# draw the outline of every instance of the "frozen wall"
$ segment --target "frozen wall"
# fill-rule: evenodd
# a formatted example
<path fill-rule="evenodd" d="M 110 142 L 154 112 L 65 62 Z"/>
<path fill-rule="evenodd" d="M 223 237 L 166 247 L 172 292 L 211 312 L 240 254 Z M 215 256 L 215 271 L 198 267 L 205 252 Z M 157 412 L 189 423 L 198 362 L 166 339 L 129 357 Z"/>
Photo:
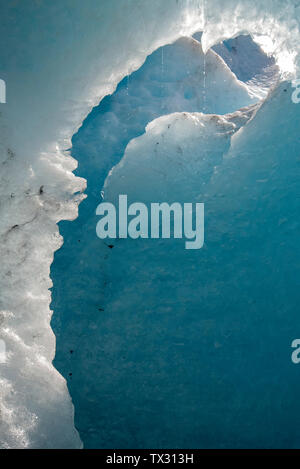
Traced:
<path fill-rule="evenodd" d="M 72 140 L 72 154 L 78 162 L 76 173 L 87 179 L 86 200 L 80 205 L 78 218 L 73 223 L 63 222 L 58 226 L 64 238 L 63 248 L 56 252 L 54 261 L 51 267 L 51 277 L 54 283 L 51 308 L 54 312 L 51 324 L 57 339 L 57 347 L 54 365 L 67 380 L 69 390 L 75 406 L 75 422 L 85 446 L 101 447 L 116 446 L 124 441 L 130 446 L 131 434 L 125 435 L 124 427 L 120 426 L 120 432 L 114 432 L 115 440 L 111 439 L 107 415 L 103 415 L 102 403 L 114 423 L 116 419 L 115 411 L 126 398 L 116 399 L 113 406 L 108 405 L 108 394 L 114 395 L 113 389 L 103 397 L 102 383 L 111 383 L 112 376 L 117 374 L 115 365 L 110 369 L 110 360 L 107 356 L 107 349 L 103 350 L 104 334 L 107 338 L 108 348 L 120 350 L 119 343 L 119 315 L 108 306 L 107 300 L 111 290 L 107 282 L 107 266 L 110 256 L 109 242 L 101 241 L 95 236 L 95 228 L 98 221 L 95 211 L 101 199 L 100 192 L 112 167 L 122 160 L 125 150 L 130 141 L 145 132 L 145 128 L 153 119 L 173 113 L 199 111 L 224 114 L 244 106 L 251 105 L 237 115 L 242 126 L 253 114 L 257 108 L 244 85 L 239 82 L 220 57 L 211 51 L 204 56 L 200 43 L 191 38 L 181 38 L 173 44 L 158 49 L 150 55 L 140 69 L 122 80 L 113 94 L 104 98 L 98 106 L 94 108 Z M 172 171 L 170 163 L 173 159 L 173 147 L 169 149 L 168 165 L 154 168 L 155 181 L 151 178 L 149 168 L 153 163 L 146 164 L 145 150 L 141 155 L 139 168 L 135 168 L 131 178 L 125 177 L 123 188 L 128 195 L 145 177 L 154 188 L 166 188 L 169 194 L 176 188 L 176 198 L 180 192 L 177 185 L 171 184 L 172 179 L 177 182 L 176 170 L 179 174 L 185 173 L 187 178 L 192 175 L 185 167 L 188 158 L 182 160 L 181 138 L 184 132 L 179 132 L 176 150 L 177 162 Z M 214 166 L 222 159 L 222 149 L 201 169 L 192 167 L 197 180 L 202 169 L 208 178 Z M 200 145 L 205 135 L 199 125 L 191 136 L 187 131 L 186 139 L 199 136 L 192 145 Z M 123 386 L 118 384 L 118 393 L 126 395 L 129 382 L 124 380 Z M 111 316 L 110 333 L 103 325 L 103 318 Z M 120 290 L 119 280 L 113 277 L 112 282 L 116 291 Z M 212 145 L 216 148 L 220 139 L 218 135 L 211 138 Z M 144 272 L 147 277 L 149 258 L 144 260 Z M 125 315 L 134 321 L 132 310 L 128 309 Z M 188 199 L 191 195 L 187 190 L 188 184 L 182 185 Z M 124 362 L 123 356 L 116 355 L 119 359 L 121 367 Z M 139 289 L 139 293 L 143 298 L 146 293 Z M 179 127 L 186 121 L 179 119 Z M 122 419 L 126 427 L 127 415 Z M 227 125 L 225 132 L 234 127 Z M 143 195 L 141 189 L 137 199 Z M 123 304 L 129 304 L 124 297 Z M 158 149 L 164 144 L 160 141 Z M 152 300 L 147 297 L 146 304 Z M 103 363 L 104 356 L 107 364 Z"/>
<path fill-rule="evenodd" d="M 7 344 L 6 364 L 1 364 L 0 437 L 2 447 L 79 447 L 81 443 L 73 425 L 73 411 L 65 382 L 51 364 L 55 349 L 55 340 L 49 325 L 50 317 L 49 270 L 54 251 L 61 245 L 56 223 L 62 219 L 74 219 L 77 214 L 77 205 L 83 197 L 84 181 L 71 174 L 77 163 L 66 154 L 71 137 L 90 110 L 102 97 L 113 90 L 122 77 L 140 66 L 148 54 L 160 46 L 204 28 L 203 43 L 206 50 L 215 43 L 242 32 L 250 32 L 267 49 L 275 54 L 282 70 L 293 71 L 293 63 L 299 64 L 299 7 L 296 2 L 267 1 L 263 3 L 227 1 L 159 0 L 155 1 L 121 0 L 64 0 L 44 1 L 22 0 L 7 2 L 2 0 L 0 7 L 1 18 L 0 35 L 0 72 L 7 85 L 7 104 L 1 104 L 0 126 L 1 136 L 0 158 L 1 164 L 1 220 L 0 224 L 1 244 L 1 337 Z"/>
<path fill-rule="evenodd" d="M 94 352 L 90 353 L 83 334 L 75 355 L 86 365 L 76 372 L 77 389 L 71 388 L 76 403 L 82 401 L 76 408 L 76 421 L 90 432 L 83 433 L 85 443 L 91 447 L 129 447 L 228 448 L 300 448 L 300 433 L 297 422 L 300 409 L 298 394 L 300 373 L 291 360 L 291 340 L 299 334 L 299 280 L 300 250 L 298 241 L 300 230 L 299 148 L 299 109 L 290 100 L 291 88 L 283 82 L 249 122 L 238 131 L 242 112 L 224 116 L 178 113 L 162 117 L 150 123 L 142 136 L 130 142 L 123 158 L 106 179 L 103 199 L 118 206 L 118 194 L 128 194 L 128 202 L 144 202 L 149 209 L 151 202 L 205 202 L 205 244 L 202 250 L 192 252 L 184 249 L 184 239 L 126 239 L 106 240 L 113 248 L 104 250 L 100 265 L 105 282 L 101 312 L 90 314 L 89 344 Z M 96 409 L 105 430 L 93 416 L 92 409 Z"/>

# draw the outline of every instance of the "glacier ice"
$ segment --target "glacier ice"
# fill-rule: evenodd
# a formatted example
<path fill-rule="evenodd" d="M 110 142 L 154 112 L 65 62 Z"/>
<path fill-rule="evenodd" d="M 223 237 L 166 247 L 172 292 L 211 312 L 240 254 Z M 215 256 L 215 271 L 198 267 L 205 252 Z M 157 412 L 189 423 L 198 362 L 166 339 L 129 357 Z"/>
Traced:
<path fill-rule="evenodd" d="M 122 81 L 113 95 L 106 97 L 87 119 L 84 126 L 73 139 L 72 155 L 76 157 L 79 164 L 78 173 L 88 179 L 87 198 L 81 205 L 78 219 L 71 224 L 67 223 L 59 225 L 65 241 L 64 248 L 57 252 L 51 274 L 55 284 L 52 306 L 55 312 L 52 323 L 58 342 L 58 351 L 55 361 L 55 365 L 67 379 L 76 408 L 76 425 L 82 435 L 86 434 L 90 425 L 95 429 L 94 413 L 89 412 L 86 405 L 81 405 L 88 388 L 89 395 L 95 383 L 93 374 L 86 385 L 82 386 L 88 376 L 79 372 L 90 359 L 90 336 L 83 335 L 82 330 L 95 330 L 98 334 L 99 310 L 107 294 L 104 269 L 98 270 L 106 256 L 107 246 L 95 237 L 95 227 L 98 219 L 95 215 L 95 208 L 100 200 L 100 190 L 111 167 L 122 158 L 127 143 L 135 137 L 143 133 L 148 122 L 160 115 L 178 111 L 203 109 L 209 112 L 230 113 L 233 109 L 248 105 L 248 107 L 228 116 L 229 124 L 226 132 L 236 130 L 250 118 L 257 108 L 256 101 L 249 93 L 247 87 L 238 81 L 222 60 L 213 51 L 207 55 L 204 69 L 204 58 L 200 44 L 192 38 L 183 38 L 172 45 L 159 49 L 149 57 L 141 69 Z M 199 126 L 196 130 L 200 143 L 203 135 Z M 158 187 L 164 182 L 157 176 L 157 182 L 150 181 Z M 98 434 L 95 430 L 90 438 L 98 438 Z M 141 168 L 144 173 L 147 167 L 146 162 Z M 204 91 L 204 71 L 207 84 Z M 95 361 L 100 360 L 95 349 Z M 91 397 L 91 405 L 95 406 L 95 399 Z M 215 127 L 210 131 L 215 135 Z M 209 165 L 211 171 L 213 167 L 211 161 Z M 138 170 L 135 179 L 139 180 Z M 177 68 L 179 62 L 183 67 Z M 172 183 L 169 190 L 174 189 Z"/>
<path fill-rule="evenodd" d="M 261 53 L 261 48 L 253 41 L 249 35 L 242 35 L 232 39 L 228 40 L 214 46 L 213 50 L 219 54 L 225 61 L 233 72 L 234 72 L 238 79 L 247 84 L 250 93 L 261 98 L 265 98 L 269 92 L 270 88 L 274 87 L 279 79 L 280 74 L 279 69 L 275 61 L 273 56 L 268 56 Z"/>
<path fill-rule="evenodd" d="M 7 104 L 1 104 L 0 126 L 1 198 L 1 271 L 0 275 L 1 301 L 0 323 L 2 340 L 6 342 L 7 360 L 0 367 L 1 388 L 0 393 L 0 447 L 81 447 L 81 442 L 73 424 L 73 408 L 65 381 L 52 365 L 55 349 L 55 339 L 49 323 L 52 314 L 49 308 L 51 283 L 49 272 L 54 252 L 63 244 L 56 225 L 61 219 L 76 219 L 78 203 L 84 198 L 85 181 L 72 173 L 78 163 L 67 153 L 72 137 L 92 108 L 105 96 L 113 92 L 119 82 L 126 76 L 139 68 L 153 51 L 180 38 L 204 30 L 201 41 L 205 51 L 225 39 L 248 33 L 269 53 L 273 54 L 282 72 L 294 78 L 299 68 L 299 6 L 297 1 L 268 0 L 263 3 L 246 0 L 213 0 L 206 2 L 195 0 L 170 0 L 110 2 L 55 0 L 47 3 L 25 2 L 1 2 L 0 45 L 1 77 L 7 84 Z M 246 171 L 254 178 L 256 192 L 272 190 L 266 183 L 269 166 L 259 166 L 265 161 L 273 167 L 281 154 L 288 154 L 280 168 L 291 176 L 291 188 L 296 193 L 296 172 L 291 159 L 297 152 L 297 107 L 291 107 L 289 85 L 285 84 L 271 95 L 249 124 L 232 138 L 226 161 L 227 174 L 218 177 L 221 156 L 214 182 L 235 192 L 229 201 L 237 201 L 241 191 L 246 193 L 250 183 Z M 293 280 L 296 253 L 291 254 L 288 244 L 281 252 L 290 261 L 287 267 L 279 255 L 281 273 L 277 276 L 278 286 L 276 298 L 291 322 L 294 315 L 292 305 L 285 305 L 279 279 L 284 274 Z M 268 135 L 275 127 L 278 152 L 274 152 L 274 160 L 264 158 L 265 154 L 270 156 Z M 285 200 L 283 193 L 284 180 L 272 171 L 272 177 L 278 177 L 280 203 L 289 202 L 291 211 L 298 198 Z M 243 111 L 225 120 L 230 127 L 248 119 Z M 119 347 L 116 337 L 110 337 L 111 341 L 104 344 L 104 354 L 110 354 Z M 239 178 L 239 151 L 243 156 L 243 183 L 232 185 L 232 181 Z M 260 136 L 260 144 L 266 152 L 254 152 L 256 136 Z M 93 333 L 93 317 L 83 326 L 84 330 Z M 118 162 L 118 153 L 114 161 L 104 162 L 105 170 Z M 86 296 L 77 299 L 88 306 L 92 297 Z M 91 276 L 106 276 L 99 269 L 91 272 Z M 86 286 L 80 280 L 74 285 L 80 290 Z M 77 328 L 76 309 L 71 327 Z M 280 221 L 280 230 L 286 230 L 286 222 Z M 235 394 L 234 398 L 239 402 L 243 394 Z M 235 80 L 235 87 L 242 91 L 241 85 Z M 74 221 L 74 237 L 79 233 Z M 204 327 L 211 328 L 210 318 Z M 287 128 L 282 116 L 291 124 Z M 294 431 L 296 445 L 297 429 L 289 428 Z M 220 225 L 227 221 L 220 216 Z M 102 331 L 108 331 L 109 321 Z M 217 106 L 225 104 L 220 98 Z M 120 444 L 127 444 L 125 436 Z M 280 313 L 274 320 L 281 321 Z M 202 109 L 186 109 L 193 112 Z M 287 141 L 289 147 L 281 147 Z M 254 161 L 259 165 L 256 171 Z M 65 259 L 67 264 L 73 260 Z"/>
<path fill-rule="evenodd" d="M 287 362 L 289 340 L 297 326 L 299 291 L 298 285 L 300 252 L 297 242 L 300 226 L 297 216 L 299 209 L 299 146 L 296 142 L 299 125 L 299 112 L 290 99 L 291 87 L 283 82 L 249 121 L 248 109 L 222 116 L 199 113 L 176 113 L 161 117 L 148 124 L 145 134 L 130 142 L 120 163 L 109 173 L 104 186 L 104 201 L 115 202 L 119 194 L 127 193 L 129 201 L 153 202 L 204 201 L 206 206 L 206 245 L 196 256 L 182 248 L 183 240 L 119 239 L 113 241 L 113 250 L 98 240 L 92 247 L 90 258 L 86 254 L 80 258 L 88 263 L 93 280 L 84 296 L 85 303 L 77 306 L 75 319 L 74 310 L 77 299 L 70 308 L 60 309 L 63 303 L 56 299 L 57 311 L 61 317 L 63 338 L 56 362 L 64 374 L 70 366 L 73 372 L 70 389 L 76 408 L 76 421 L 86 447 L 171 447 L 189 448 L 298 447 L 300 436 L 296 421 L 290 419 L 290 411 L 300 412 L 297 395 L 297 374 Z M 75 287 L 86 289 L 83 264 Z M 66 362 L 67 348 L 73 346 L 77 361 Z M 287 132 L 283 107 L 292 121 Z M 97 272 L 96 264 L 101 265 L 101 277 Z M 86 229 L 82 241 L 90 236 Z"/>

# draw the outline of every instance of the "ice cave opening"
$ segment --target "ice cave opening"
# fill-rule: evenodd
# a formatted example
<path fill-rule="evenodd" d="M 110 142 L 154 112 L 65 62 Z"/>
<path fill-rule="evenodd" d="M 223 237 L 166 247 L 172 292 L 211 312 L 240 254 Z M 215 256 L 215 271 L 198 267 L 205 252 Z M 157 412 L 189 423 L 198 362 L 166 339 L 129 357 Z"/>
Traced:
<path fill-rule="evenodd" d="M 86 448 L 235 447 L 285 444 L 278 430 L 287 417 L 287 408 L 274 401 L 278 389 L 271 379 L 284 357 L 279 355 L 275 365 L 273 353 L 288 334 L 299 293 L 293 280 L 297 267 L 292 259 L 291 244 L 282 242 L 282 237 L 296 236 L 298 221 L 290 232 L 278 210 L 279 204 L 285 204 L 287 217 L 292 215 L 298 207 L 296 180 L 297 168 L 295 153 L 285 162 L 280 157 L 280 134 L 278 130 L 277 152 L 269 149 L 270 143 L 260 124 L 267 119 L 272 127 L 280 125 L 279 110 L 283 99 L 288 101 L 287 84 L 280 84 L 280 75 L 274 59 L 268 56 L 246 35 L 222 42 L 203 55 L 199 33 L 162 47 L 149 55 L 141 68 L 122 80 L 113 94 L 105 97 L 91 112 L 73 138 L 71 153 L 79 164 L 76 174 L 87 179 L 87 197 L 79 207 L 77 220 L 58 224 L 65 241 L 51 265 L 53 318 L 51 323 L 57 343 L 54 365 L 66 379 L 75 408 L 75 425 Z M 128 194 L 129 199 L 147 202 L 200 201 L 206 204 L 206 245 L 197 254 L 184 251 L 179 240 L 118 240 L 110 246 L 96 237 L 96 208 L 102 198 L 114 202 L 119 194 Z M 286 303 L 286 284 L 280 282 L 282 275 L 290 276 L 293 301 Z M 279 232 L 272 240 L 278 247 L 268 245 L 270 225 Z M 290 190 L 288 195 L 284 192 L 283 171 L 289 176 Z M 273 247 L 278 255 L 278 271 L 270 262 Z M 267 340 L 271 342 L 270 354 L 264 355 L 262 344 Z M 261 405 L 270 410 L 261 423 Z M 269 327 L 271 322 L 278 322 L 278 335 Z M 282 375 L 282 393 L 288 394 L 289 390 Z M 295 423 L 295 442 L 300 432 Z M 264 225 L 266 213 L 271 224 Z"/>

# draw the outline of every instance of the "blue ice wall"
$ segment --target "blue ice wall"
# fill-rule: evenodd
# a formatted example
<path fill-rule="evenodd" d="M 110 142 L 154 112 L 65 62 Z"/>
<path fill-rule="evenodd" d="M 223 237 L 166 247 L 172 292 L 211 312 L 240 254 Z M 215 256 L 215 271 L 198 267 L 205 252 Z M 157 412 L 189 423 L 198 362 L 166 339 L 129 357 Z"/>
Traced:
<path fill-rule="evenodd" d="M 52 307 L 55 312 L 52 325 L 57 338 L 55 365 L 66 378 L 75 407 L 75 422 L 86 448 L 121 448 L 300 447 L 300 430 L 295 417 L 300 412 L 298 368 L 291 361 L 290 342 L 299 335 L 299 219 L 299 109 L 291 100 L 291 87 L 283 83 L 258 112 L 229 150 L 229 142 L 223 149 L 229 158 L 210 150 L 217 171 L 209 171 L 205 186 L 199 183 L 198 199 L 206 203 L 206 245 L 201 251 L 193 252 L 177 248 L 178 241 L 167 240 L 156 245 L 153 240 L 118 240 L 112 249 L 97 238 L 95 209 L 100 200 L 100 191 L 111 167 L 119 161 L 129 140 L 143 133 L 145 125 L 156 117 L 176 111 L 198 111 L 202 108 L 183 108 L 181 99 L 163 110 L 164 86 L 156 87 L 145 106 L 133 106 L 142 70 L 122 82 L 114 95 L 106 98 L 93 111 L 73 139 L 72 155 L 79 161 L 78 174 L 88 179 L 88 198 L 81 204 L 77 221 L 59 224 L 65 240 L 63 248 L 56 253 L 51 273 L 54 284 Z M 152 56 L 144 65 L 150 72 Z M 155 61 L 163 64 L 160 50 Z M 135 184 L 133 174 L 127 183 L 131 186 Z M 154 107 L 153 93 L 158 97 Z M 225 114 L 226 102 L 221 103 Z"/>

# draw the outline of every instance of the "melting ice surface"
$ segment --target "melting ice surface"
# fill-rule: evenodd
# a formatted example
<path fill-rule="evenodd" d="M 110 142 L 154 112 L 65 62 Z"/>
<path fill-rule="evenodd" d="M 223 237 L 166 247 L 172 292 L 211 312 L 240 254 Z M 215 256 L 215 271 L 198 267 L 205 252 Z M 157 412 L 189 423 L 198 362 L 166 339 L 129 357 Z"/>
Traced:
<path fill-rule="evenodd" d="M 56 253 L 51 275 L 54 282 L 52 307 L 55 313 L 52 323 L 57 339 L 56 367 L 66 377 L 75 407 L 75 422 L 86 448 L 123 448 L 300 447 L 300 430 L 294 415 L 300 412 L 297 374 L 290 360 L 290 343 L 297 330 L 299 294 L 299 165 L 299 111 L 291 101 L 291 88 L 283 82 L 258 110 L 254 89 L 246 88 L 212 50 L 205 59 L 198 41 L 184 38 L 173 45 L 164 47 L 148 58 L 141 69 L 121 82 L 114 94 L 105 98 L 89 116 L 73 139 L 72 155 L 79 161 L 78 174 L 88 180 L 87 198 L 80 206 L 78 220 L 59 224 L 64 240 L 63 248 Z M 98 218 L 94 215 L 104 185 L 104 200 L 115 202 L 119 194 L 128 194 L 130 201 L 153 202 L 204 202 L 206 209 L 205 247 L 199 251 L 188 251 L 183 248 L 184 240 L 116 240 L 110 248 L 96 237 L 95 229 Z M 229 48 L 223 58 L 230 63 Z M 256 76 L 265 76 L 262 66 Z"/>

